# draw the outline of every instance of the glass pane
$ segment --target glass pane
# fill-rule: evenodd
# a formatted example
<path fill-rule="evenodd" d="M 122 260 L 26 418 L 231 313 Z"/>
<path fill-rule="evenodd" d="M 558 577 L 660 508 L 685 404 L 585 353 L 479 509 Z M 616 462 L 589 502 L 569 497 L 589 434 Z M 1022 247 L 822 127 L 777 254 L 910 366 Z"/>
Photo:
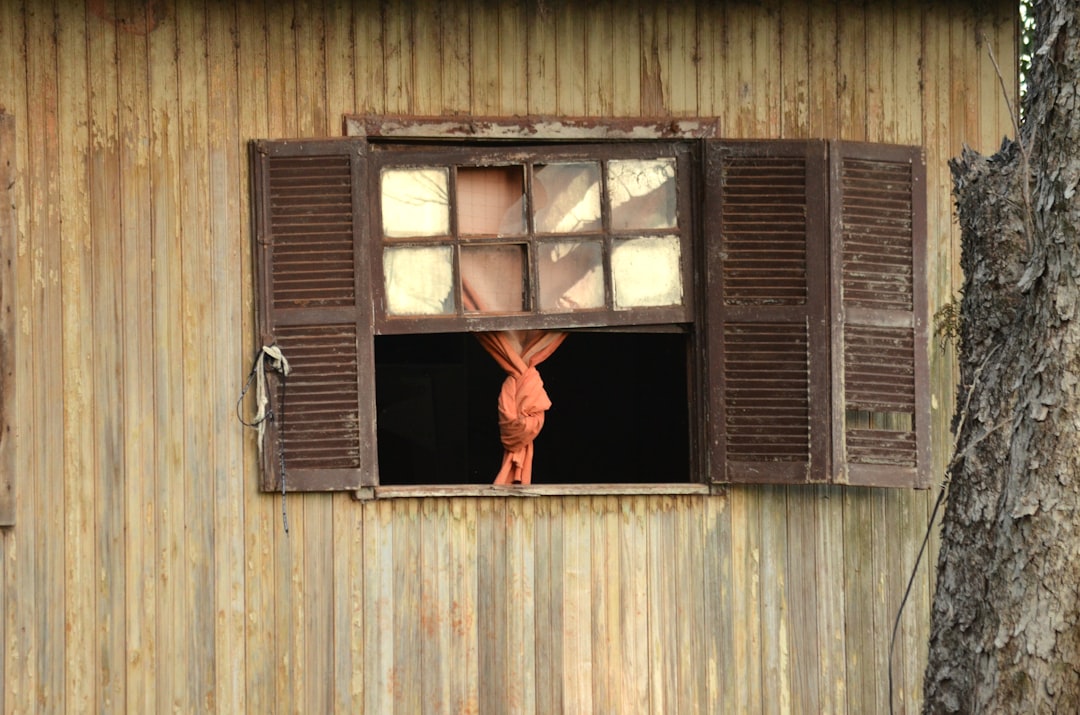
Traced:
<path fill-rule="evenodd" d="M 558 163 L 536 165 L 534 170 L 533 201 L 535 206 L 534 225 L 537 233 L 563 233 L 595 231 L 601 229 L 600 166 L 594 162 Z"/>
<path fill-rule="evenodd" d="M 645 237 L 616 241 L 612 250 L 612 279 L 616 309 L 644 307 L 681 305 L 683 297 L 682 281 L 680 267 L 680 242 L 677 236 Z"/>
<path fill-rule="evenodd" d="M 565 311 L 604 307 L 604 284 L 601 243 L 594 241 L 568 241 L 542 244 L 538 252 L 539 302 L 542 311 Z"/>
<path fill-rule="evenodd" d="M 466 312 L 520 312 L 525 310 L 525 278 L 526 254 L 525 247 L 520 245 L 499 246 L 461 247 L 462 302 Z"/>
<path fill-rule="evenodd" d="M 525 232 L 524 193 L 524 172 L 522 166 L 500 166 L 496 167 L 460 167 L 457 173 L 457 213 L 459 233 L 463 235 L 521 235 Z"/>
<path fill-rule="evenodd" d="M 608 181 L 611 206 L 612 226 L 614 230 L 637 229 L 672 228 L 676 226 L 675 158 L 662 158 L 653 160 L 613 160 L 608 163 Z"/>
<path fill-rule="evenodd" d="M 446 236 L 449 232 L 448 174 L 446 168 L 417 168 L 413 169 L 384 169 L 381 178 L 381 199 L 383 232 L 386 237 Z"/>
<path fill-rule="evenodd" d="M 452 314 L 455 310 L 453 291 L 452 248 L 448 246 L 426 247 L 385 247 L 383 255 L 383 265 L 388 315 L 427 315 Z"/>

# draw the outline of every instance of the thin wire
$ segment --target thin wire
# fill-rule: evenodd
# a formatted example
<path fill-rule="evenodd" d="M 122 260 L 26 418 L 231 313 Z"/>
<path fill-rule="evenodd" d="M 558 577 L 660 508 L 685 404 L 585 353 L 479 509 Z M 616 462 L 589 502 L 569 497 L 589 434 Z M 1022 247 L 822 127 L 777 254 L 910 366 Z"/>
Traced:
<path fill-rule="evenodd" d="M 890 640 L 888 656 L 888 679 L 889 709 L 890 715 L 894 714 L 893 697 L 893 655 L 897 633 L 904 608 L 911 592 L 916 575 L 931 534 L 940 507 L 944 500 L 947 484 L 943 484 L 934 504 L 924 537 L 906 587 L 902 600 L 898 609 Z"/>

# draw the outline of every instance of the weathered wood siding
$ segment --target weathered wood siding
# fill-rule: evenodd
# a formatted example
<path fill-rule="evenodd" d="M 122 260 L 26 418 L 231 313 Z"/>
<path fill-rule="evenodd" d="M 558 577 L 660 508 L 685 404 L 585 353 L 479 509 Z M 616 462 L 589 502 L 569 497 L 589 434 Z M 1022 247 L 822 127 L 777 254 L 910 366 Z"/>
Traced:
<path fill-rule="evenodd" d="M 0 104 L 14 117 L 17 219 L 16 524 L 0 531 L 0 695 L 4 712 L 567 712 L 883 712 L 888 698 L 887 651 L 893 620 L 927 522 L 933 493 L 839 488 L 734 488 L 725 496 L 397 500 L 359 504 L 346 495 L 290 496 L 288 536 L 282 531 L 280 498 L 258 493 L 254 443 L 232 412 L 254 348 L 246 143 L 249 138 L 340 135 L 344 113 L 606 116 L 717 116 L 731 137 L 826 137 L 922 144 L 928 156 L 932 308 L 947 301 L 960 280 L 946 162 L 964 143 L 989 151 L 1012 129 L 983 37 L 1004 69 L 1015 66 L 1015 2 L 868 2 L 800 0 L 664 3 L 627 0 L 497 2 L 169 2 L 0 2 Z M 928 629 L 931 580 L 924 562 L 902 621 L 893 666 L 897 711 L 916 711 Z M 953 356 L 934 346 L 935 459 L 946 459 L 953 386 Z"/>

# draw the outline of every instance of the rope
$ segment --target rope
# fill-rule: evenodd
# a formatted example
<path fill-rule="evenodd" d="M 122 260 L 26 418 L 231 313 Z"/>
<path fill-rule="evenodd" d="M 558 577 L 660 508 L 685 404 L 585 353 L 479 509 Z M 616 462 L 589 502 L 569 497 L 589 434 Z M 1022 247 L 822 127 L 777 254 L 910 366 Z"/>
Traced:
<path fill-rule="evenodd" d="M 288 361 L 277 345 L 261 346 L 257 354 L 236 405 L 236 416 L 243 425 L 257 430 L 257 443 L 261 460 L 263 454 L 266 422 L 276 420 L 271 399 L 266 371 L 268 367 L 281 374 L 281 393 L 278 412 L 279 436 L 277 441 L 282 500 L 282 515 L 284 532 L 289 534 L 286 507 L 286 477 L 284 453 L 284 414 L 286 378 L 292 371 Z M 241 405 L 253 382 L 256 388 L 256 416 L 250 423 L 242 417 Z"/>

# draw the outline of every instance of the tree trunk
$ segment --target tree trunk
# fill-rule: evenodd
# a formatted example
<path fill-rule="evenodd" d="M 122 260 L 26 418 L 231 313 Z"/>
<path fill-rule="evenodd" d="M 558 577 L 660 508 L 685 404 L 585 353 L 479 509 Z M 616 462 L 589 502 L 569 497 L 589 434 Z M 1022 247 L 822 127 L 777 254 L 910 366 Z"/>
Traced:
<path fill-rule="evenodd" d="M 965 280 L 960 319 L 961 385 L 957 403 L 955 455 L 951 464 L 934 602 L 924 708 L 927 713 L 1080 712 L 1080 310 L 1080 108 L 1078 101 L 1080 58 L 1080 0 L 1048 0 L 1036 4 L 1036 42 L 1021 134 L 1022 146 L 1009 143 L 989 159 L 967 151 L 952 166 L 961 227 Z"/>

